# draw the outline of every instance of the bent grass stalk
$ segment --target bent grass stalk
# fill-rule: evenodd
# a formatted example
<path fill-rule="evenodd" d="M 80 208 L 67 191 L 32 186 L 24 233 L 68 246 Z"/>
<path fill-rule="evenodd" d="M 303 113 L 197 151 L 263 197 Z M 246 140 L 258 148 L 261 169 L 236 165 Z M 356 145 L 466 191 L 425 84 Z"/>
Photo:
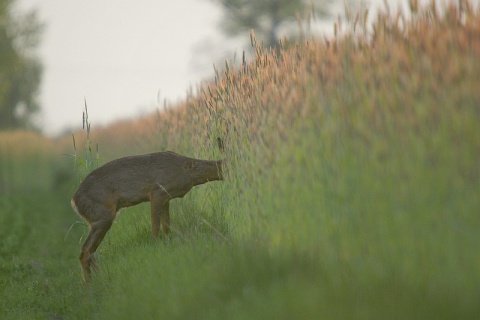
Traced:
<path fill-rule="evenodd" d="M 84 101 L 84 109 L 82 117 L 82 130 L 86 130 L 86 137 L 84 149 L 84 157 L 80 156 L 77 151 L 76 141 L 74 133 L 72 131 L 72 137 L 74 152 L 74 154 L 68 154 L 74 158 L 74 168 L 77 172 L 82 171 L 82 175 L 86 175 L 97 167 L 98 167 L 100 161 L 98 143 L 96 145 L 96 152 L 94 157 L 92 147 L 92 142 L 90 137 L 91 129 L 91 124 L 89 120 L 88 110 L 87 105 L 86 98 Z M 85 222 L 81 220 L 76 220 L 70 227 L 65 235 L 64 240 L 66 240 L 69 234 L 74 226 L 79 224 L 88 227 L 88 226 Z M 78 240 L 81 242 L 83 237 Z"/>

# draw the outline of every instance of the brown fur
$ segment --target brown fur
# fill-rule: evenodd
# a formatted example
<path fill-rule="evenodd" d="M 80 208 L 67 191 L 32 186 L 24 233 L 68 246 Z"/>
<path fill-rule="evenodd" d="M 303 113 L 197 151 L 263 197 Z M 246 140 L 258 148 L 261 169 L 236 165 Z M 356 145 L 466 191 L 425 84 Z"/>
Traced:
<path fill-rule="evenodd" d="M 71 201 L 72 208 L 90 225 L 90 231 L 82 247 L 79 258 L 86 279 L 90 279 L 91 267 L 95 269 L 94 253 L 112 224 L 118 210 L 144 202 L 151 201 L 151 223 L 153 237 L 158 237 L 160 226 L 164 235 L 169 235 L 169 203 L 171 199 L 182 197 L 195 186 L 211 181 L 222 180 L 222 160 L 215 161 L 190 158 L 168 151 L 115 159 L 92 171 L 81 183 Z"/>

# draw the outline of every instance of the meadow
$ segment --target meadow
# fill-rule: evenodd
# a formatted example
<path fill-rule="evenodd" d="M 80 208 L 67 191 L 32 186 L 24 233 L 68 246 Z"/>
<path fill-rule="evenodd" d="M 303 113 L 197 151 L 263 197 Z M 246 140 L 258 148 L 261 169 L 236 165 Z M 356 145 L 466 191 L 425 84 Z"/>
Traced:
<path fill-rule="evenodd" d="M 345 319 L 480 319 L 480 165 L 480 12 L 467 1 L 441 9 L 433 4 L 419 9 L 413 0 L 408 15 L 386 11 L 379 14 L 372 28 L 366 29 L 365 12 L 335 24 L 336 36 L 322 39 L 308 38 L 295 43 L 282 40 L 278 50 L 263 48 L 252 35 L 253 58 L 215 70 L 215 78 L 202 84 L 181 104 L 145 117 L 100 128 L 92 127 L 87 140 L 85 129 L 75 132 L 75 151 L 71 135 L 52 139 L 33 132 L 0 132 L 0 313 L 2 319 Z M 170 149 L 197 158 L 227 159 L 226 180 L 197 187 L 183 198 L 171 201 L 172 236 L 156 241 L 151 238 L 149 204 L 123 209 L 96 254 L 100 269 L 90 284 L 84 283 L 77 257 L 87 229 L 70 207 L 70 198 L 79 182 L 91 167 L 79 166 L 72 155 L 85 160 L 90 152 L 101 164 L 115 157 Z M 216 145 L 216 138 L 222 137 L 226 150 L 221 154 Z"/>

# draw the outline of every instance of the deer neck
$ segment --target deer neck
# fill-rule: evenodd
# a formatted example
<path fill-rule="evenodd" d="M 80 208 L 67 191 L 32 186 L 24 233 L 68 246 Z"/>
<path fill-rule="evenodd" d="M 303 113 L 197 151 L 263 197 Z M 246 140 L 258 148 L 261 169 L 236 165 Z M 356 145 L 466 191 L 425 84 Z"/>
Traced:
<path fill-rule="evenodd" d="M 206 160 L 195 160 L 193 164 L 189 171 L 190 177 L 191 177 L 193 186 L 199 185 L 210 181 L 223 180 L 222 169 L 223 160 L 214 161 Z"/>

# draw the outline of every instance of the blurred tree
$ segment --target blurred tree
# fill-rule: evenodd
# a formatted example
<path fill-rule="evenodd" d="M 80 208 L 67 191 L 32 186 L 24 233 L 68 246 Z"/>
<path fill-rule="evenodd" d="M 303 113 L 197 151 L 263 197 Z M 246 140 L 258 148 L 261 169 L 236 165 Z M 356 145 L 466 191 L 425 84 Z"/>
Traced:
<path fill-rule="evenodd" d="M 278 42 L 280 28 L 292 29 L 292 25 L 296 22 L 305 22 L 310 23 L 309 19 L 313 16 L 318 17 L 323 17 L 327 15 L 327 7 L 331 0 L 214 0 L 222 5 L 225 12 L 225 16 L 222 22 L 222 26 L 225 32 L 229 35 L 237 35 L 241 33 L 246 33 L 251 29 L 253 29 L 258 40 L 263 42 L 264 46 L 276 46 Z"/>
<path fill-rule="evenodd" d="M 42 72 L 42 67 L 35 53 L 39 43 L 43 26 L 39 21 L 36 11 L 30 11 L 26 13 L 17 13 L 14 9 L 15 0 L 0 0 L 0 130 L 15 128 L 34 128 L 33 117 L 40 109 L 37 98 Z"/>

